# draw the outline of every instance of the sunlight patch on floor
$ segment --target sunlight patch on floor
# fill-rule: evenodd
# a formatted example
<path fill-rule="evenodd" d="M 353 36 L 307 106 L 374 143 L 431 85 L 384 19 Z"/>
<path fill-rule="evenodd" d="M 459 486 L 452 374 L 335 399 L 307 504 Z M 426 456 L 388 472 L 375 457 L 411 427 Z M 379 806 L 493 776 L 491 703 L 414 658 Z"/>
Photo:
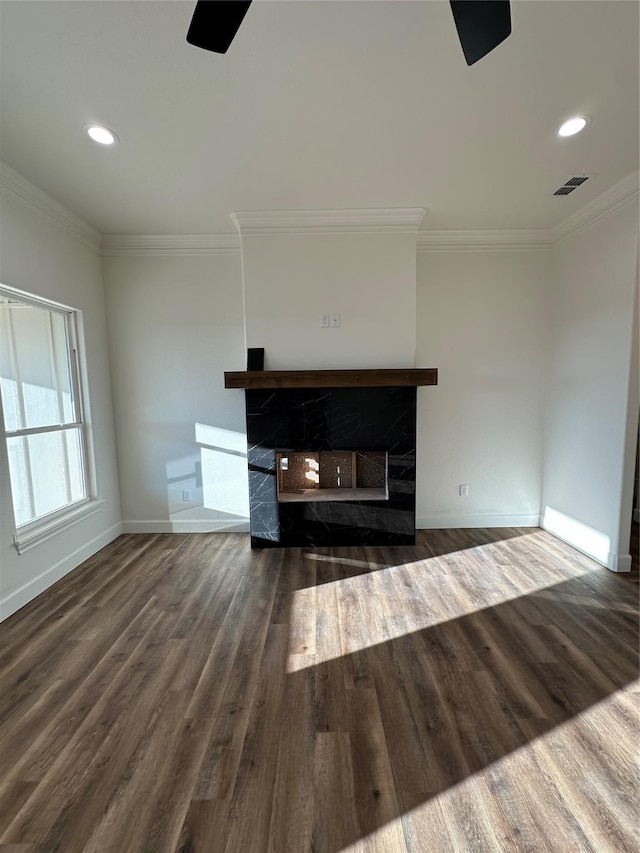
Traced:
<path fill-rule="evenodd" d="M 512 560 L 496 569 L 496 561 L 500 559 L 498 542 L 465 549 L 465 570 L 461 572 L 451 554 L 393 566 L 362 560 L 312 553 L 303 555 L 306 559 L 333 562 L 340 569 L 364 570 L 351 576 L 297 590 L 292 594 L 290 656 L 287 671 L 292 672 L 304 667 L 301 655 L 315 654 L 315 663 L 320 664 L 395 639 L 548 589 L 551 596 L 556 583 L 550 583 L 548 574 L 542 582 L 529 571 L 524 571 Z M 576 565 L 571 577 L 578 577 L 588 573 L 591 569 Z M 473 578 L 469 574 L 469 564 L 475 565 Z M 500 572 L 499 584 L 495 582 L 496 571 Z"/>
<path fill-rule="evenodd" d="M 619 853 L 624 838 L 635 838 L 638 816 L 639 783 L 636 728 L 639 681 L 635 681 L 598 702 L 583 712 L 541 734 L 536 733 L 537 721 L 519 720 L 530 740 L 519 748 L 432 797 L 426 791 L 424 802 L 354 843 L 342 848 L 342 853 L 385 853 L 389 850 L 407 852 L 417 850 L 425 852 L 481 850 L 485 853 L 524 850 L 557 851 L 585 849 L 583 834 L 600 853 Z M 619 838 L 614 838 L 603 817 L 608 813 L 607 790 L 607 738 L 617 730 L 618 757 L 626 765 L 627 813 L 617 815 Z M 557 809 L 559 803 L 569 804 L 574 815 L 580 815 L 580 835 L 568 825 L 561 825 L 550 817 Z M 581 767 L 581 774 L 576 774 L 576 763 Z M 460 814 L 468 816 L 465 822 L 460 821 Z"/>

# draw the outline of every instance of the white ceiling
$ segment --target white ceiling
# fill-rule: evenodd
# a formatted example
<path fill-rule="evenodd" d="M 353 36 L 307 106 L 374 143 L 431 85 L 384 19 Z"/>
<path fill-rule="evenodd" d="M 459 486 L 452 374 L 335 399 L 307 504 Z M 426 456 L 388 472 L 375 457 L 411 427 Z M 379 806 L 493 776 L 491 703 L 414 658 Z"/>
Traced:
<path fill-rule="evenodd" d="M 255 0 L 227 56 L 212 55 L 185 42 L 194 2 L 139 1 L 0 2 L 0 157 L 17 171 L 104 233 L 232 233 L 231 210 L 427 207 L 422 229 L 510 229 L 551 227 L 638 168 L 639 6 L 635 0 L 540 0 L 512 2 L 513 36 L 471 69 L 464 62 L 448 3 L 440 0 L 353 2 Z M 112 149 L 99 148 L 82 133 L 89 121 L 102 122 L 120 134 L 120 144 Z M 579 136 L 562 140 L 555 133 L 562 120 L 579 112 L 593 116 L 592 124 Z M 553 198 L 554 189 L 577 173 L 595 176 L 567 198 Z"/>

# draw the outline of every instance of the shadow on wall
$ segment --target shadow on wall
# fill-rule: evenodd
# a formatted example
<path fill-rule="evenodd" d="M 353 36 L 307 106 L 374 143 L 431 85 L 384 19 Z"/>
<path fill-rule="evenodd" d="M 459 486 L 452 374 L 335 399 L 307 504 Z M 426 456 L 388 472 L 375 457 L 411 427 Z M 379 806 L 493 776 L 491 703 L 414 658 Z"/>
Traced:
<path fill-rule="evenodd" d="M 230 523 L 229 529 L 237 528 L 237 522 L 249 523 L 249 508 L 246 435 L 241 432 L 201 423 L 195 423 L 195 441 L 199 448 L 194 454 L 170 461 L 166 467 L 169 515 L 173 522 L 200 523 L 215 522 L 215 530 L 225 529 L 225 521 Z"/>

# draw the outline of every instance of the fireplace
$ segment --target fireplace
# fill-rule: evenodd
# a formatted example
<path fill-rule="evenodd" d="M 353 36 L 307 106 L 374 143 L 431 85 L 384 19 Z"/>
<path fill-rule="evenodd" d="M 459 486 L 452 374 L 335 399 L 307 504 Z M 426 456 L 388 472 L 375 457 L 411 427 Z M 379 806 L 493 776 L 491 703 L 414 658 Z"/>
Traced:
<path fill-rule="evenodd" d="M 436 370 L 383 371 L 335 371 L 226 373 L 226 387 L 245 387 L 248 451 L 251 542 L 254 548 L 283 547 L 375 545 L 410 545 L 415 543 L 416 385 L 437 383 Z"/>
<path fill-rule="evenodd" d="M 316 502 L 321 501 L 388 500 L 387 469 L 388 454 L 383 451 L 350 451 L 331 450 L 318 452 L 300 451 L 276 453 L 277 486 L 278 502 Z"/>

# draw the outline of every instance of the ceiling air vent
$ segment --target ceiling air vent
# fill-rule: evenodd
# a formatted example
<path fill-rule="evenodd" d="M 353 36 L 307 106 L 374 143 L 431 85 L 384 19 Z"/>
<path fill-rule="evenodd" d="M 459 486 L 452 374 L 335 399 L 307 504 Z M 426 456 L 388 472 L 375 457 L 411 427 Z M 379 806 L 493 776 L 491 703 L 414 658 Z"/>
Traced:
<path fill-rule="evenodd" d="M 566 181 L 564 185 L 558 189 L 552 194 L 555 196 L 564 196 L 568 195 L 581 185 L 588 180 L 589 176 L 575 176 Z"/>
<path fill-rule="evenodd" d="M 589 176 L 580 176 L 578 177 L 574 177 L 565 182 L 565 186 L 577 187 L 587 181 Z"/>

